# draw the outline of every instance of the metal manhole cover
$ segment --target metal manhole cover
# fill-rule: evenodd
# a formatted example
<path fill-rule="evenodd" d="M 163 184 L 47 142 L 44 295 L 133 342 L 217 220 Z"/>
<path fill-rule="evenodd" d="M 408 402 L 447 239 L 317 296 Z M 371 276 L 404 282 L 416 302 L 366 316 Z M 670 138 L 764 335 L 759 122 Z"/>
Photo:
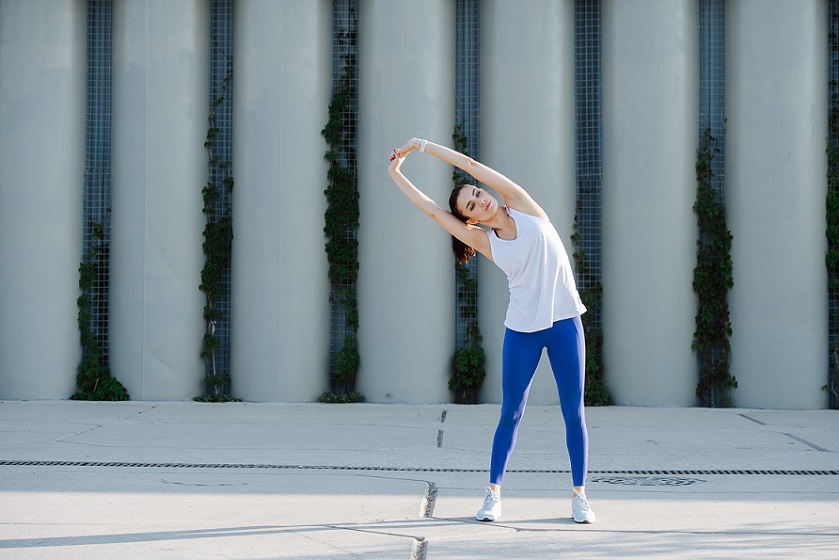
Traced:
<path fill-rule="evenodd" d="M 642 476 L 599 476 L 591 478 L 591 482 L 619 485 L 640 486 L 685 486 L 705 482 L 704 480 L 680 477 Z"/>

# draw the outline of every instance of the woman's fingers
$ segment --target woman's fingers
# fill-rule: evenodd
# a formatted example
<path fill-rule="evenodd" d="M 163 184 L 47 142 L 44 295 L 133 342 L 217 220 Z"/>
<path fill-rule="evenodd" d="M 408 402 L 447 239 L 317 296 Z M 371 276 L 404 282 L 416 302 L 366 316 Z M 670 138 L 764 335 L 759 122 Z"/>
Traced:
<path fill-rule="evenodd" d="M 388 167 L 389 170 L 398 170 L 404 158 L 399 155 L 397 149 L 394 149 L 389 158 L 390 163 Z"/>
<path fill-rule="evenodd" d="M 416 141 L 419 141 L 415 138 L 411 138 L 400 148 L 394 148 L 393 152 L 390 154 L 389 159 L 392 162 L 397 159 L 401 160 L 405 158 L 410 152 L 416 149 Z"/>

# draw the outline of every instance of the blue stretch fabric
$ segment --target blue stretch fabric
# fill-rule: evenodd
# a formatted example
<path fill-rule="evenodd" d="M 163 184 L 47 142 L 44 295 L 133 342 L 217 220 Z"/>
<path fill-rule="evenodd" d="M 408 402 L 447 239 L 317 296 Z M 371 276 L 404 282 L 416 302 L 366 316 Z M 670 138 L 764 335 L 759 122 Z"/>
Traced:
<path fill-rule="evenodd" d="M 546 348 L 557 386 L 566 430 L 566 443 L 569 455 L 574 486 L 585 486 L 587 470 L 588 442 L 583 400 L 585 356 L 585 342 L 581 320 L 579 316 L 569 319 L 557 321 L 548 329 L 530 333 L 524 333 L 507 329 L 505 334 L 502 355 L 502 379 L 503 399 L 499 423 L 494 437 L 491 456 L 490 483 L 501 485 L 508 462 L 515 445 L 517 430 L 525 409 L 529 390 L 543 349 Z"/>

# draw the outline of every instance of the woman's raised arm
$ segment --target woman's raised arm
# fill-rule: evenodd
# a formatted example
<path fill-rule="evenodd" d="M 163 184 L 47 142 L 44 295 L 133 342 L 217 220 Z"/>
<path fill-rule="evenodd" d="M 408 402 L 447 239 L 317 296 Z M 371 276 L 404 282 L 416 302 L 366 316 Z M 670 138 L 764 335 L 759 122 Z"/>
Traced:
<path fill-rule="evenodd" d="M 422 210 L 450 234 L 457 238 L 464 243 L 492 260 L 490 244 L 485 231 L 475 226 L 465 224 L 451 213 L 438 206 L 435 202 L 416 187 L 405 177 L 400 168 L 405 156 L 399 154 L 401 150 L 394 150 L 388 170 L 388 174 L 409 200 L 416 206 Z M 404 153 L 410 153 L 410 149 Z"/>
<path fill-rule="evenodd" d="M 524 188 L 497 171 L 477 161 L 466 155 L 449 148 L 430 141 L 413 138 L 397 151 L 397 154 L 403 157 L 413 150 L 420 150 L 439 159 L 464 171 L 480 182 L 496 191 L 502 198 L 507 206 L 525 213 L 548 219 L 547 214 L 532 198 Z"/>

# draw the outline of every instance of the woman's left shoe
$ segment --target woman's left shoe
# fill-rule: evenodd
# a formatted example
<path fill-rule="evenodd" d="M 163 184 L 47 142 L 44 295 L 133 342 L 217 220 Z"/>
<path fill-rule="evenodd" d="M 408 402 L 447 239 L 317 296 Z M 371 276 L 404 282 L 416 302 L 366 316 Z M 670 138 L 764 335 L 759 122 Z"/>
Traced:
<path fill-rule="evenodd" d="M 575 522 L 580 523 L 594 523 L 596 520 L 596 515 L 592 510 L 585 494 L 579 492 L 574 489 L 574 496 L 572 499 L 572 516 Z"/>
<path fill-rule="evenodd" d="M 475 518 L 479 521 L 494 521 L 501 517 L 502 512 L 500 496 L 488 486 L 486 488 L 486 496 L 482 508 L 477 513 Z"/>

